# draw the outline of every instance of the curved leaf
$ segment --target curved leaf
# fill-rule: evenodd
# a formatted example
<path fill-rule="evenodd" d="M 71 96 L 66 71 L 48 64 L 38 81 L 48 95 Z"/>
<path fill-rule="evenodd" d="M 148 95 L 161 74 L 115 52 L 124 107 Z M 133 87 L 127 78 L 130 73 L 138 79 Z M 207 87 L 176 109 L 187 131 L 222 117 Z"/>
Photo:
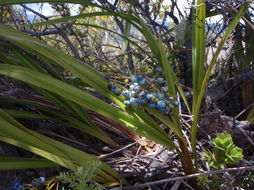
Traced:
<path fill-rule="evenodd" d="M 161 133 L 156 130 L 143 122 L 137 118 L 132 118 L 132 116 L 114 107 L 91 95 L 77 88 L 48 76 L 22 67 L 3 64 L 4 65 L 0 65 L 0 74 L 15 78 L 36 86 L 40 87 L 55 93 L 73 101 L 87 108 L 92 110 L 121 123 L 132 130 L 154 141 L 162 144 L 169 147 L 174 148 L 174 143 L 168 137 L 165 133 L 161 132 Z"/>

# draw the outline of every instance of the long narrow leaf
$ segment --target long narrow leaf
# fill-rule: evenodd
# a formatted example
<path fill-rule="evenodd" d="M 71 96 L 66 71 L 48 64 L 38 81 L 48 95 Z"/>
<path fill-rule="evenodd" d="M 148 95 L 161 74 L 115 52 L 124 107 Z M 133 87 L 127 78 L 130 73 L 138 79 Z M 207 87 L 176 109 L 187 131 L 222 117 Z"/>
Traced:
<path fill-rule="evenodd" d="M 12 77 L 42 88 L 46 89 L 60 95 L 73 101 L 87 108 L 97 112 L 116 121 L 123 124 L 127 127 L 149 138 L 150 139 L 170 147 L 175 147 L 172 141 L 168 139 L 167 135 L 164 133 L 160 133 L 139 120 L 130 118 L 130 115 L 118 109 L 113 107 L 99 99 L 79 89 L 43 74 L 39 73 L 20 67 L 16 66 L 4 65 L 0 65 L 0 74 Z"/>
<path fill-rule="evenodd" d="M 11 118 L 8 114 L 1 110 L 0 111 L 0 118 L 1 124 L 0 135 L 0 140 L 20 147 L 28 150 L 59 164 L 65 167 L 69 168 L 73 170 L 79 165 L 84 165 L 84 166 L 93 160 L 98 160 L 92 156 L 81 151 L 64 144 L 32 131 L 26 128 L 16 121 Z M 103 168 L 99 174 L 112 181 L 113 183 L 114 179 L 109 175 L 112 175 L 120 180 L 120 176 L 113 170 L 108 166 L 106 164 L 102 164 Z M 108 171 L 108 174 L 104 173 Z"/>
<path fill-rule="evenodd" d="M 25 158 L 7 157 L 0 157 L 0 170 L 10 170 L 27 169 L 44 168 L 60 166 L 56 163 L 48 160 L 47 159 L 35 158 Z"/>
<path fill-rule="evenodd" d="M 202 100 L 208 81 L 213 68 L 220 53 L 222 49 L 222 48 L 226 41 L 232 33 L 247 9 L 254 1 L 249 2 L 251 3 L 247 3 L 243 5 L 243 6 L 235 16 L 233 20 L 230 24 L 226 32 L 223 36 L 213 57 L 206 72 L 205 76 L 202 82 L 202 85 L 199 92 L 196 96 L 197 96 L 197 98 L 193 107 L 193 115 L 194 115 L 192 127 L 191 132 L 191 141 L 193 153 L 195 157 L 197 157 L 196 148 L 197 127 L 198 121 L 199 111 Z M 197 160 L 197 158 L 194 159 Z"/>

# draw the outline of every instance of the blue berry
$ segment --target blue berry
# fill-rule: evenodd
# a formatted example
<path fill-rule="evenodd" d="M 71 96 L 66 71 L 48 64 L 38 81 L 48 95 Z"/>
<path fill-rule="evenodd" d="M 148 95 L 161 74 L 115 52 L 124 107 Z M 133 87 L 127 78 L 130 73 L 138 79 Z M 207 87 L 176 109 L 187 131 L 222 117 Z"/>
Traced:
<path fill-rule="evenodd" d="M 168 106 L 165 107 L 165 112 L 170 112 L 171 108 Z"/>
<path fill-rule="evenodd" d="M 45 177 L 39 177 L 37 180 L 38 182 L 42 184 L 46 181 Z"/>
<path fill-rule="evenodd" d="M 137 81 L 141 81 L 144 77 L 141 75 L 136 75 Z"/>
<path fill-rule="evenodd" d="M 113 84 L 108 84 L 108 89 L 110 89 L 112 93 L 117 94 L 115 95 L 120 95 L 121 93 L 121 89 L 115 85 Z"/>
<path fill-rule="evenodd" d="M 158 108 L 159 112 L 164 113 L 165 111 L 165 109 L 161 107 Z"/>
<path fill-rule="evenodd" d="M 124 101 L 124 103 L 127 107 L 131 105 L 129 104 L 131 104 L 129 100 L 125 100 L 127 101 Z"/>
<path fill-rule="evenodd" d="M 156 104 L 152 103 L 150 103 L 149 106 L 149 108 L 153 109 L 156 108 Z"/>
<path fill-rule="evenodd" d="M 164 82 L 164 78 L 160 77 L 159 76 L 156 80 L 157 83 L 159 84 L 163 84 Z"/>
<path fill-rule="evenodd" d="M 127 99 L 130 99 L 131 98 L 131 94 L 130 91 L 126 90 L 122 92 L 123 96 Z"/>
<path fill-rule="evenodd" d="M 36 187 L 38 185 L 37 180 L 32 180 L 31 185 L 33 186 L 31 187 Z"/>
<path fill-rule="evenodd" d="M 163 93 L 159 92 L 157 94 L 157 98 L 161 100 L 165 98 L 165 95 Z"/>
<path fill-rule="evenodd" d="M 105 74 L 104 77 L 104 79 L 109 80 L 109 78 L 108 74 Z"/>
<path fill-rule="evenodd" d="M 165 101 L 161 100 L 157 102 L 158 109 L 159 108 L 164 108 L 166 106 Z"/>
<path fill-rule="evenodd" d="M 136 97 L 136 92 L 135 91 L 131 91 L 131 97 Z"/>
<path fill-rule="evenodd" d="M 140 104 L 146 104 L 147 103 L 146 99 L 140 99 Z"/>
<path fill-rule="evenodd" d="M 130 85 L 129 89 L 132 90 L 134 90 L 132 89 L 136 86 L 132 84 L 133 85 Z"/>
<path fill-rule="evenodd" d="M 168 100 L 173 100 L 173 97 L 168 97 Z"/>
<path fill-rule="evenodd" d="M 131 106 L 136 107 L 138 106 L 138 103 L 136 102 L 136 98 L 131 98 L 130 101 Z"/>
<path fill-rule="evenodd" d="M 118 87 L 116 87 L 115 92 L 116 95 L 120 95 L 121 93 L 121 89 Z"/>
<path fill-rule="evenodd" d="M 133 89 L 134 92 L 135 90 L 135 92 L 140 90 L 141 89 L 137 86 L 136 85 Z"/>
<path fill-rule="evenodd" d="M 154 70 L 158 73 L 162 72 L 162 68 L 160 67 L 158 67 Z"/>
<path fill-rule="evenodd" d="M 111 88 L 116 88 L 117 86 L 115 84 L 111 84 Z"/>
<path fill-rule="evenodd" d="M 141 87 L 142 86 L 146 85 L 147 81 L 144 77 L 142 80 L 138 81 L 138 83 Z"/>
<path fill-rule="evenodd" d="M 138 104 L 140 104 L 141 100 L 140 98 L 135 98 L 135 102 Z"/>
<path fill-rule="evenodd" d="M 114 88 L 112 88 L 111 91 L 112 93 L 116 93 L 116 89 Z"/>
<path fill-rule="evenodd" d="M 170 101 L 169 100 L 165 100 L 166 105 L 167 104 L 170 104 Z"/>
<path fill-rule="evenodd" d="M 131 77 L 131 82 L 134 83 L 138 81 L 139 80 L 135 77 L 133 77 L 132 79 Z"/>
<path fill-rule="evenodd" d="M 25 190 L 24 186 L 19 182 L 17 182 L 13 184 L 12 187 L 13 190 Z"/>
<path fill-rule="evenodd" d="M 181 104 L 177 101 L 175 101 L 174 100 L 173 105 L 177 107 L 178 106 Z"/>
<path fill-rule="evenodd" d="M 168 87 L 166 86 L 164 86 L 160 89 L 164 92 L 168 92 Z"/>
<path fill-rule="evenodd" d="M 150 93 L 146 95 L 146 99 L 149 100 L 151 100 L 154 96 L 154 94 L 152 93 Z"/>
<path fill-rule="evenodd" d="M 17 189 L 20 185 L 21 187 L 21 183 L 19 182 L 17 182 L 13 184 L 12 187 L 13 189 Z"/>
<path fill-rule="evenodd" d="M 146 92 L 145 91 L 141 91 L 138 96 L 140 97 L 144 97 L 146 94 Z"/>

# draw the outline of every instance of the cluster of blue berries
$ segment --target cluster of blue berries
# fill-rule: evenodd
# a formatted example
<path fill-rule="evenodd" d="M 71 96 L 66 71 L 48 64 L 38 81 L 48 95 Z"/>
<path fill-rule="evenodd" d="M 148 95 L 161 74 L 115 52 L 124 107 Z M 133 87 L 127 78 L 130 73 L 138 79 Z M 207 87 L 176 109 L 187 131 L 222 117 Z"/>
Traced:
<path fill-rule="evenodd" d="M 22 183 L 18 182 L 14 183 L 12 186 L 12 190 L 25 190 L 27 186 L 28 187 L 36 187 L 40 185 L 41 185 L 46 181 L 44 177 L 38 177 L 40 178 L 36 178 L 32 180 L 31 184 L 29 184 L 23 185 Z"/>
<path fill-rule="evenodd" d="M 147 105 L 152 109 L 156 109 L 162 113 L 166 113 L 167 114 L 171 111 L 173 107 L 175 107 L 179 106 L 179 102 L 175 100 L 174 99 L 170 94 L 168 91 L 168 87 L 165 85 L 166 83 L 164 78 L 162 74 L 162 68 L 158 66 L 155 70 L 156 74 L 155 78 L 151 79 L 150 79 L 144 75 L 139 74 L 129 79 L 126 79 L 125 82 L 128 85 L 125 87 L 129 89 L 127 90 L 121 91 L 121 90 L 117 85 L 113 84 L 109 84 L 109 88 L 114 94 L 118 95 L 122 94 L 125 98 L 124 104 L 128 107 L 130 106 L 133 107 L 139 107 L 143 105 Z"/>

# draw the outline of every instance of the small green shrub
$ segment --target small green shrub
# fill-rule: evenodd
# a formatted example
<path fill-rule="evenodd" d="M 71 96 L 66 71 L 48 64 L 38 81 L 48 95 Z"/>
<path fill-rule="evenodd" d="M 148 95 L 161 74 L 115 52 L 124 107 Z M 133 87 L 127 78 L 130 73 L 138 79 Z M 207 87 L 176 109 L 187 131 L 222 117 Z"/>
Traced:
<path fill-rule="evenodd" d="M 97 172 L 97 170 L 100 168 L 101 164 L 100 162 L 93 162 L 86 168 L 82 167 L 78 167 L 74 172 L 62 172 L 59 177 L 62 182 L 65 183 L 69 184 L 68 187 L 74 190 L 102 190 L 104 187 L 101 185 L 91 180 L 96 176 Z"/>
<path fill-rule="evenodd" d="M 231 135 L 225 132 L 220 134 L 217 137 L 212 140 L 213 144 L 213 151 L 205 151 L 203 152 L 204 156 L 203 160 L 207 161 L 209 165 L 210 166 L 216 168 L 214 169 L 218 169 L 224 167 L 228 164 L 233 164 L 239 162 L 243 157 L 243 153 L 242 155 L 243 150 L 240 148 L 234 145 Z"/>

